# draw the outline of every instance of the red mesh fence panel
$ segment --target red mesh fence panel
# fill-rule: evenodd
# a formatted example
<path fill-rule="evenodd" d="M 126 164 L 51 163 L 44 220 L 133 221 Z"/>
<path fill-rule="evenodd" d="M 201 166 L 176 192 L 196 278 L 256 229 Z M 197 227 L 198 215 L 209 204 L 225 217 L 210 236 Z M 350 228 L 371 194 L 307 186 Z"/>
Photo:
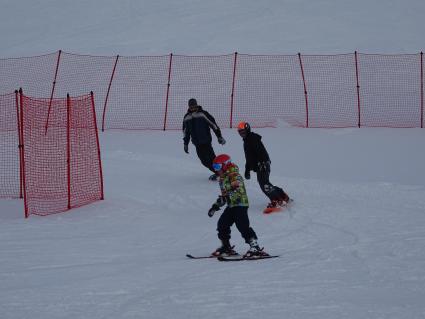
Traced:
<path fill-rule="evenodd" d="M 57 97 L 62 97 L 67 95 L 68 93 L 72 96 L 80 96 L 85 94 L 89 91 L 94 91 L 96 110 L 97 114 L 102 114 L 103 110 L 103 107 L 116 58 L 117 57 L 99 56 L 79 55 L 62 52 L 59 65 L 54 96 Z M 121 105 L 126 105 L 123 100 Z"/>
<path fill-rule="evenodd" d="M 111 87 L 105 113 L 105 129 L 163 129 L 165 107 L 168 76 L 169 60 L 169 56 L 147 57 L 119 57 Z M 102 113 L 96 112 L 99 114 L 98 123 Z"/>
<path fill-rule="evenodd" d="M 97 154 L 96 137 L 93 120 L 94 115 L 90 106 L 90 96 L 81 97 L 71 101 L 69 117 L 70 119 L 69 134 L 68 138 L 68 126 L 67 99 L 52 99 L 51 104 L 49 126 L 46 134 L 44 123 L 47 115 L 50 99 L 36 99 L 22 96 L 23 122 L 23 132 L 25 175 L 25 203 L 27 210 L 26 214 L 47 215 L 65 211 L 73 207 L 79 206 L 100 198 L 100 176 L 99 171 L 100 163 Z M 68 153 L 70 160 L 70 170 L 68 175 Z"/>
<path fill-rule="evenodd" d="M 233 74 L 233 63 L 234 59 L 233 55 L 215 56 L 188 56 L 174 55 L 173 59 L 171 73 L 171 83 L 169 95 L 166 129 L 182 129 L 183 118 L 188 108 L 188 98 L 195 98 L 201 106 L 215 117 L 217 124 L 221 127 L 229 127 L 230 111 L 231 93 Z"/>
<path fill-rule="evenodd" d="M 20 172 L 19 149 L 19 137 L 18 130 L 16 97 L 15 93 L 10 94 L 0 95 L 0 197 L 5 198 L 16 198 L 21 196 L 20 191 Z"/>
<path fill-rule="evenodd" d="M 38 96 L 50 96 L 52 90 L 54 78 L 58 55 L 58 53 L 53 53 L 47 55 L 31 57 L 0 59 L 0 74 L 2 75 L 0 79 L 0 92 L 13 92 L 21 87 L 25 89 L 26 94 Z"/>
<path fill-rule="evenodd" d="M 68 209 L 67 154 L 67 110 L 66 99 L 52 99 L 49 123 L 49 128 L 45 135 L 45 122 L 49 105 L 49 99 L 34 99 L 23 96 L 22 100 L 23 122 L 23 137 L 24 149 L 26 204 L 28 210 L 28 214 L 44 215 L 64 211 Z"/>
<path fill-rule="evenodd" d="M 306 84 L 308 103 L 309 127 L 352 127 L 358 125 L 358 112 L 356 80 L 355 58 L 354 54 L 346 54 L 344 55 L 321 56 L 315 55 L 302 55 L 301 58 L 304 70 Z"/>
<path fill-rule="evenodd" d="M 421 111 L 421 99 L 420 94 L 421 90 L 420 77 L 420 55 L 381 55 L 359 54 L 359 72 L 360 92 L 361 126 L 376 127 L 420 127 Z"/>
<path fill-rule="evenodd" d="M 306 120 L 306 111 L 303 84 L 301 72 L 298 57 L 293 55 L 289 56 L 275 56 L 249 55 L 239 54 L 237 58 L 234 99 L 233 118 L 233 128 L 241 121 L 247 121 L 254 127 L 262 127 L 275 125 L 278 119 L 286 121 L 292 125 L 297 126 L 305 126 Z"/>
<path fill-rule="evenodd" d="M 90 95 L 71 99 L 70 116 L 70 146 L 71 202 L 71 208 L 76 207 L 98 200 L 102 198 L 102 186 L 101 165 L 99 155 L 97 132 L 97 128 L 95 124 L 96 118 L 92 108 Z"/>

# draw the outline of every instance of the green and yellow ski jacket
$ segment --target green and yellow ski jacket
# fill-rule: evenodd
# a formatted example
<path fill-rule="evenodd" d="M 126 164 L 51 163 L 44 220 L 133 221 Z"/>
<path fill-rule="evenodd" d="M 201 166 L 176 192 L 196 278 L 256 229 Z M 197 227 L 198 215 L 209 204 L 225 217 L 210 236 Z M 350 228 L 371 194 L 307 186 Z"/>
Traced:
<path fill-rule="evenodd" d="M 219 181 L 222 196 L 226 198 L 226 202 L 229 207 L 244 206 L 248 207 L 249 205 L 248 198 L 245 187 L 243 177 L 239 173 L 239 169 L 237 165 L 230 163 L 226 169 L 223 176 L 220 176 Z"/>

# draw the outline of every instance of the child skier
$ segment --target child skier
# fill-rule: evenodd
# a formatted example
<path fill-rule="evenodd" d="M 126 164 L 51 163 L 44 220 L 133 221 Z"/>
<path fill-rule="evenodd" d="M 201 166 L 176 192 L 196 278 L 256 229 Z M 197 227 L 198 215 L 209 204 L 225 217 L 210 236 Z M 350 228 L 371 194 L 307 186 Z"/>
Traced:
<path fill-rule="evenodd" d="M 235 224 L 245 241 L 251 246 L 244 257 L 265 256 L 269 255 L 258 246 L 256 233 L 250 226 L 248 215 L 248 211 L 249 203 L 243 179 L 239 172 L 238 166 L 231 162 L 231 158 L 226 154 L 220 154 L 213 161 L 213 167 L 219 177 L 219 185 L 221 190 L 221 194 L 208 212 L 208 216 L 212 217 L 216 211 L 226 204 L 228 204 L 218 221 L 217 225 L 218 237 L 222 243 L 221 247 L 212 253 L 213 256 L 222 256 L 237 255 L 230 243 L 231 233 L 231 226 Z"/>

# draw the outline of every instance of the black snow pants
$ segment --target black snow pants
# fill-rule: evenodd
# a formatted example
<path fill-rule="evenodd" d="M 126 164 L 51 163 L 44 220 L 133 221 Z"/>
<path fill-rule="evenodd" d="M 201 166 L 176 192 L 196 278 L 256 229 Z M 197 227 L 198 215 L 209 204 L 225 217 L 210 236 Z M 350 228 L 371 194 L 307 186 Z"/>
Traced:
<path fill-rule="evenodd" d="M 198 157 L 203 165 L 207 168 L 214 173 L 216 172 L 212 169 L 212 165 L 213 161 L 216 156 L 211 143 L 207 144 L 203 144 L 195 145 Z"/>
<path fill-rule="evenodd" d="M 247 244 L 252 239 L 257 239 L 256 233 L 254 231 L 250 226 L 248 215 L 248 207 L 241 206 L 231 207 L 227 207 L 221 215 L 218 221 L 217 228 L 218 234 L 218 238 L 223 241 L 229 241 L 231 237 L 231 227 L 234 223 Z"/>
<path fill-rule="evenodd" d="M 269 201 L 278 200 L 282 200 L 287 201 L 289 200 L 289 196 L 284 192 L 282 188 L 275 186 L 271 184 L 269 179 L 270 177 L 270 164 L 266 163 L 262 167 L 258 168 L 257 173 L 257 180 L 263 193 L 271 200 Z"/>

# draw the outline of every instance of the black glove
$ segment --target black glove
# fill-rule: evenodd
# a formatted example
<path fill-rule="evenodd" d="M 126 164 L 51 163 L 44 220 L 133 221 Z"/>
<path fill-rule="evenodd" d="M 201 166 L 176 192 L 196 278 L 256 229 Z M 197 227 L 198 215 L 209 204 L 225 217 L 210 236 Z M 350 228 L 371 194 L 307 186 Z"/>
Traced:
<path fill-rule="evenodd" d="M 213 217 L 213 215 L 214 215 L 216 211 L 220 210 L 220 208 L 215 202 L 210 209 L 209 208 L 208 215 L 209 217 Z"/>
<path fill-rule="evenodd" d="M 218 143 L 222 145 L 224 145 L 226 142 L 224 138 L 220 136 L 219 138 L 218 136 Z"/>
<path fill-rule="evenodd" d="M 185 153 L 189 154 L 188 148 L 188 144 L 184 144 L 184 149 Z"/>
<path fill-rule="evenodd" d="M 217 205 L 217 207 L 221 207 L 225 205 L 226 203 L 226 198 L 223 196 L 219 196 L 216 201 L 215 205 Z"/>
<path fill-rule="evenodd" d="M 250 171 L 246 170 L 244 175 L 245 179 L 249 180 L 251 176 L 250 175 Z"/>

